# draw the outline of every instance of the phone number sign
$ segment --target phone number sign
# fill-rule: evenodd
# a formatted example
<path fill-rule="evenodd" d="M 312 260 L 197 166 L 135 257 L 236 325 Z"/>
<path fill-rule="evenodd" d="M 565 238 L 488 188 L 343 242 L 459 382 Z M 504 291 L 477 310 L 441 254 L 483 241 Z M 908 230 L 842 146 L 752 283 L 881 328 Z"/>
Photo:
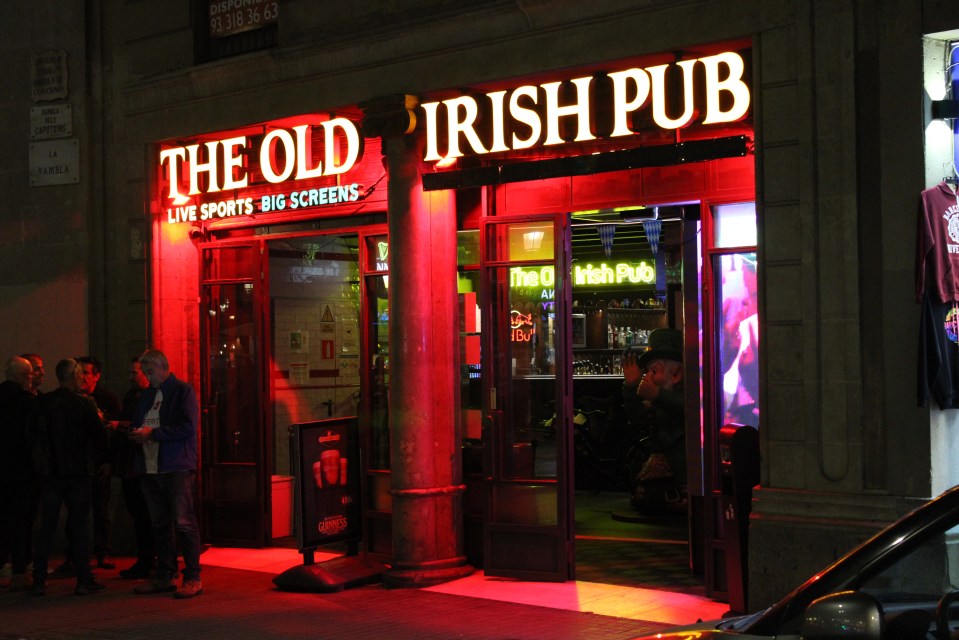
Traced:
<path fill-rule="evenodd" d="M 220 38 L 251 30 L 258 29 L 276 23 L 278 16 L 278 0 L 209 0 L 209 13 L 210 37 Z"/>

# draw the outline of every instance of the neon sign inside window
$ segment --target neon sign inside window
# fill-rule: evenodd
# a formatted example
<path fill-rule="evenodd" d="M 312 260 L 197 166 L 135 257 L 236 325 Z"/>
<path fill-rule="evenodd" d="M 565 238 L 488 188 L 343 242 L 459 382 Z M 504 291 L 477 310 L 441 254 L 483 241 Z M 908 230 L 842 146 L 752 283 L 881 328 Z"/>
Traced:
<path fill-rule="evenodd" d="M 596 265 L 589 263 L 584 266 L 579 265 L 573 266 L 572 281 L 574 286 L 604 286 L 630 284 L 653 284 L 656 280 L 655 266 L 648 262 L 643 261 L 636 263 L 623 262 L 611 264 L 603 263 Z M 517 267 L 510 268 L 510 288 L 520 288 L 552 287 L 555 283 L 555 271 L 552 265 L 531 268 Z"/>

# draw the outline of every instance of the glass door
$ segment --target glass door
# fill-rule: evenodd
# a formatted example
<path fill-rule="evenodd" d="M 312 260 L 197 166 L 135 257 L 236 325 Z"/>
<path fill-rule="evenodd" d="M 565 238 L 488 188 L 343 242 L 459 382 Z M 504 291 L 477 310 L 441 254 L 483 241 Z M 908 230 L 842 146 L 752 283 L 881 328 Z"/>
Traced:
<path fill-rule="evenodd" d="M 365 343 L 362 360 L 364 368 L 361 425 L 364 450 L 363 502 L 364 516 L 364 552 L 371 557 L 388 563 L 392 558 L 392 506 L 389 415 L 390 379 L 389 308 L 389 246 L 387 234 L 384 229 L 364 236 L 361 244 L 365 249 L 360 325 L 363 329 Z"/>
<path fill-rule="evenodd" d="M 752 457 L 744 457 L 745 450 L 732 445 L 756 440 L 756 432 L 733 435 L 740 429 L 759 430 L 761 421 L 759 359 L 761 340 L 758 312 L 756 208 L 753 202 L 710 205 L 704 237 L 703 352 L 703 476 L 705 488 L 707 540 L 711 548 L 705 557 L 706 595 L 730 601 L 733 611 L 743 611 L 746 588 L 746 540 L 749 511 L 749 495 L 736 496 L 736 487 L 750 489 L 758 479 L 758 452 L 750 450 Z"/>
<path fill-rule="evenodd" d="M 566 216 L 484 221 L 482 268 L 483 330 L 482 368 L 484 383 L 484 442 L 487 453 L 484 468 L 487 492 L 484 539 L 484 560 L 486 575 L 545 581 L 563 581 L 574 578 L 572 492 L 569 483 L 572 479 L 570 405 L 570 304 L 569 224 Z"/>
<path fill-rule="evenodd" d="M 201 283 L 201 395 L 202 417 L 201 453 L 202 466 L 201 495 L 204 539 L 211 544 L 229 546 L 264 546 L 270 540 L 269 499 L 266 482 L 272 447 L 264 429 L 263 400 L 265 393 L 261 361 L 264 350 L 262 309 L 264 274 L 261 242 L 254 242 L 226 245 L 201 245 L 202 264 Z"/>

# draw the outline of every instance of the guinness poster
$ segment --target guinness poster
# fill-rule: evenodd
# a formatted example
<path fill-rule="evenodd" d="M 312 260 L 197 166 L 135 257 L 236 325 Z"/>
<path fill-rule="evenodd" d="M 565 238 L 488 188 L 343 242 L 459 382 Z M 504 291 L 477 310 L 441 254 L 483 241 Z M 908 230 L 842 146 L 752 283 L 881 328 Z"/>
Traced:
<path fill-rule="evenodd" d="M 358 419 L 354 417 L 336 418 L 293 425 L 296 469 L 295 474 L 296 533 L 300 552 L 322 545 L 343 540 L 357 539 L 361 537 L 358 426 Z"/>

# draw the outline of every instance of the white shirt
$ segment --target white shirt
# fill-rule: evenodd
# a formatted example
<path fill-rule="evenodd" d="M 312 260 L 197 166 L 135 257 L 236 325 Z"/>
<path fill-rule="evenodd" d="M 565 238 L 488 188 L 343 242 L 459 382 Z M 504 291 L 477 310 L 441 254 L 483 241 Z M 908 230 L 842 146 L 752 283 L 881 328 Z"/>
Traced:
<path fill-rule="evenodd" d="M 158 464 L 159 442 L 152 440 L 148 440 L 142 444 L 146 467 L 146 474 L 158 474 Z M 159 410 L 163 400 L 162 392 L 158 389 L 154 400 L 143 421 L 143 426 L 154 428 L 160 427 L 160 419 Z"/>

